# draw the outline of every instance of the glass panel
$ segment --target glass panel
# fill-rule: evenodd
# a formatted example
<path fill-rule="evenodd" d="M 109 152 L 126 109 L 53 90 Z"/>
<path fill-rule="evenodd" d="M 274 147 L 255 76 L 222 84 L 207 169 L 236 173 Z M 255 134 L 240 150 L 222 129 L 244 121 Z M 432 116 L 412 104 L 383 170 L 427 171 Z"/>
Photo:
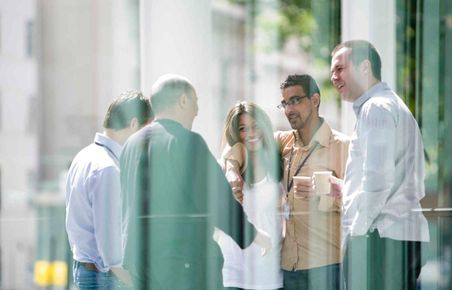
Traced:
<path fill-rule="evenodd" d="M 196 88 L 199 108 L 192 130 L 202 136 L 212 154 L 211 159 L 200 165 L 206 173 L 201 177 L 193 164 L 178 164 L 177 170 L 185 170 L 188 181 L 201 183 L 211 192 L 218 191 L 223 177 L 211 177 L 220 170 L 215 159 L 245 180 L 248 192 L 252 192 L 262 175 L 278 180 L 279 166 L 283 167 L 282 182 L 263 183 L 270 188 L 268 199 L 283 197 L 296 168 L 290 166 L 303 161 L 289 146 L 281 148 L 282 166 L 269 147 L 277 146 L 267 139 L 263 161 L 266 166 L 262 173 L 248 147 L 253 145 L 251 135 L 272 136 L 263 124 L 270 122 L 274 131 L 287 131 L 292 129 L 285 112 L 276 108 L 283 99 L 286 109 L 312 102 L 301 95 L 308 93 L 304 90 L 286 101 L 279 85 L 291 74 L 311 74 L 318 83 L 321 97 L 319 113 L 332 128 L 351 134 L 355 120 L 351 106 L 343 103 L 330 81 L 331 50 L 342 40 L 349 37 L 384 40 L 376 43 L 384 52 L 383 66 L 395 77 L 395 89 L 413 113 L 422 131 L 426 161 L 426 196 L 422 201 L 423 212 L 428 219 L 431 242 L 422 249 L 424 264 L 419 282 L 421 289 L 450 289 L 452 285 L 452 231 L 450 226 L 452 214 L 452 135 L 450 131 L 452 103 L 452 4 L 446 0 L 427 1 L 423 0 L 342 1 L 336 0 L 136 0 L 90 1 L 31 0 L 27 1 L 2 1 L 0 5 L 0 255 L 0 289 L 73 288 L 73 258 L 66 232 L 65 192 L 67 171 L 76 154 L 92 142 L 96 132 L 103 132 L 103 120 L 110 103 L 127 89 L 141 89 L 146 96 L 150 96 L 152 84 L 164 73 L 176 73 L 188 77 Z M 237 208 L 227 208 L 229 195 L 219 201 L 206 199 L 195 216 L 184 213 L 177 222 L 193 225 L 170 233 L 162 222 L 174 222 L 158 214 L 159 206 L 172 206 L 179 201 L 177 195 L 168 200 L 169 193 L 147 204 L 147 198 L 134 200 L 137 206 L 148 206 L 134 238 L 138 249 L 135 253 L 140 263 L 159 266 L 155 256 L 168 254 L 154 246 L 166 236 L 175 249 L 186 249 L 183 238 L 196 235 L 195 227 L 208 236 L 188 253 L 176 252 L 183 258 L 164 261 L 174 266 L 173 278 L 188 274 L 187 279 L 211 285 L 224 274 L 216 263 L 221 254 L 211 239 L 212 224 L 219 220 L 203 216 Z M 337 255 L 328 251 L 322 242 L 338 242 L 339 218 L 333 226 L 318 212 L 336 206 L 326 199 L 317 198 L 318 207 L 296 200 L 293 193 L 287 210 L 275 200 L 269 212 L 277 211 L 278 219 L 297 215 L 299 225 L 288 218 L 286 232 L 290 240 L 290 230 L 302 232 L 304 247 L 286 243 L 283 256 L 290 251 L 304 251 L 293 264 L 295 268 L 333 262 Z M 235 107 L 250 111 L 251 118 L 240 118 L 244 146 L 228 150 L 228 135 L 224 133 L 227 114 Z M 312 176 L 323 163 L 325 154 L 314 151 L 298 175 Z M 198 264 L 185 261 L 184 256 L 196 253 L 203 257 L 196 261 L 208 266 L 208 275 L 196 276 Z M 249 254 L 256 246 L 247 251 L 237 250 L 236 243 L 224 235 L 225 240 L 242 256 L 242 267 L 256 261 Z M 225 152 L 247 152 L 231 165 L 221 156 Z M 240 272 L 244 280 L 263 272 L 255 265 Z M 396 39 L 383 37 L 378 25 L 391 25 Z M 244 203 L 246 214 L 261 205 L 258 198 L 252 205 Z M 197 153 L 190 147 L 180 159 L 189 160 Z M 259 108 L 235 105 L 243 101 L 255 103 Z M 264 278 L 280 278 L 279 268 Z M 251 219 L 256 225 L 264 215 L 252 215 Z M 250 242 L 253 234 L 245 232 L 242 239 Z M 189 207 L 194 200 L 187 198 L 181 206 Z M 374 261 L 361 259 L 360 264 L 369 266 Z M 387 11 L 396 11 L 382 15 L 384 5 L 391 5 Z M 309 153 L 302 142 L 297 150 Z M 112 229 L 111 220 L 105 220 L 105 227 Z M 230 218 L 239 220 L 244 212 Z M 285 268 L 290 261 L 283 257 Z M 320 231 L 313 234 L 313 226 Z"/>
<path fill-rule="evenodd" d="M 404 93 L 405 99 L 410 105 L 410 109 L 414 112 L 421 127 L 425 146 L 426 163 L 426 191 L 427 195 L 422 202 L 429 221 L 431 236 L 431 243 L 424 249 L 424 258 L 426 262 L 421 277 L 422 289 L 448 289 L 452 283 L 450 277 L 450 253 L 451 245 L 450 241 L 451 229 L 446 224 L 450 223 L 452 212 L 450 194 L 450 134 L 446 133 L 450 131 L 447 111 L 450 109 L 450 65 L 451 57 L 446 51 L 450 44 L 451 27 L 450 22 L 452 7 L 448 1 L 397 1 L 397 24 L 398 39 L 402 40 L 397 43 L 398 75 L 398 89 Z"/>

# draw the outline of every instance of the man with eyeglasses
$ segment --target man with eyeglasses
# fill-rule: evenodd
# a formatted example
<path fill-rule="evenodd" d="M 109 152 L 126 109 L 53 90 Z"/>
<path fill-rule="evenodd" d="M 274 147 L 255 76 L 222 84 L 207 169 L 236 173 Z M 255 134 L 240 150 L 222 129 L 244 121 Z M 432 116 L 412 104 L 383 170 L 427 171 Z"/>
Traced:
<path fill-rule="evenodd" d="M 282 247 L 282 267 L 284 275 L 284 289 L 340 289 L 340 273 L 341 253 L 340 249 L 341 217 L 341 197 L 330 195 L 314 195 L 312 181 L 294 182 L 294 176 L 302 176 L 311 177 L 314 171 L 331 171 L 333 176 L 330 180 L 332 188 L 331 192 L 335 192 L 334 188 L 340 185 L 335 183 L 344 176 L 349 140 L 347 136 L 331 128 L 324 119 L 319 116 L 320 92 L 318 85 L 310 75 L 289 75 L 281 85 L 282 100 L 278 108 L 283 110 L 293 130 L 276 132 L 275 135 L 280 147 L 284 169 L 283 184 L 285 191 L 284 213 L 286 218 L 285 223 L 285 235 Z"/>

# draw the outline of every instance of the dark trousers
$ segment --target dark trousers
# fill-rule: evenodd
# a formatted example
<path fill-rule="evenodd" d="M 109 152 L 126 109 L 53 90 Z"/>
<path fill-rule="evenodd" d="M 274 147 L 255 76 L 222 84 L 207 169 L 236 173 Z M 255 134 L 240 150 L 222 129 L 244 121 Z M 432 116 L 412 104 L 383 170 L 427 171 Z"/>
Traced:
<path fill-rule="evenodd" d="M 421 267 L 421 242 L 407 241 L 401 241 L 380 237 L 377 230 L 364 236 L 348 238 L 346 251 L 344 259 L 344 266 L 343 271 L 347 290 L 403 290 L 407 290 L 416 289 L 416 281 L 420 273 Z"/>
<path fill-rule="evenodd" d="M 336 290 L 341 289 L 340 284 L 340 264 L 334 264 L 321 267 L 313 268 L 305 270 L 288 271 L 284 270 L 283 273 L 284 286 L 284 290 Z"/>

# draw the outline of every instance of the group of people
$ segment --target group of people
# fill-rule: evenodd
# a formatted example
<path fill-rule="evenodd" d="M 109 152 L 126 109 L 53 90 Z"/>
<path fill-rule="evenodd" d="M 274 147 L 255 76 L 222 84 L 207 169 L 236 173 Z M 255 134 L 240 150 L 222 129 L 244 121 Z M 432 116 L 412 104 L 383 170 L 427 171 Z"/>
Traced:
<path fill-rule="evenodd" d="M 265 111 L 252 102 L 242 101 L 229 110 L 224 127 L 224 149 L 219 160 L 214 157 L 203 138 L 190 129 L 198 112 L 196 89 L 189 80 L 179 75 L 164 75 L 153 84 L 149 100 L 137 91 L 125 92 L 110 105 L 103 124 L 104 132 L 96 134 L 94 142 L 76 155 L 68 172 L 66 191 L 66 227 L 74 262 L 73 269 L 74 283 L 80 289 L 393 289 L 415 289 L 422 265 L 421 244 L 429 240 L 428 223 L 420 210 L 420 201 L 424 195 L 424 152 L 421 133 L 415 119 L 405 104 L 381 79 L 381 59 L 375 47 L 367 41 L 353 40 L 340 43 L 331 54 L 331 81 L 343 100 L 353 103 L 357 123 L 351 138 L 333 129 L 319 113 L 321 94 L 317 82 L 309 75 L 290 74 L 281 85 L 281 101 L 277 108 L 283 110 L 292 130 L 274 132 L 271 122 Z M 331 171 L 329 194 L 315 194 L 315 177 L 300 179 L 295 177 L 312 177 L 316 171 Z"/>

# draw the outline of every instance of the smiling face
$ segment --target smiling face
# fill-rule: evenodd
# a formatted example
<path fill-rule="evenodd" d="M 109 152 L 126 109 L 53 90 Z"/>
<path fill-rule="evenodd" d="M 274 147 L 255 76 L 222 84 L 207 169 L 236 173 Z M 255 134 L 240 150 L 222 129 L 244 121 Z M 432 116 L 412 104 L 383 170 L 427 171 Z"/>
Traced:
<path fill-rule="evenodd" d="M 241 142 L 246 146 L 249 151 L 256 151 L 262 148 L 263 144 L 263 139 L 261 130 L 256 123 L 256 120 L 248 114 L 246 113 L 241 115 L 240 114 L 239 123 L 239 137 Z"/>
<path fill-rule="evenodd" d="M 331 67 L 331 80 L 333 85 L 339 93 L 344 101 L 353 102 L 362 95 L 365 91 L 364 84 L 367 80 L 361 72 L 361 65 L 354 65 L 350 58 L 351 48 L 343 47 L 334 54 L 332 58 Z"/>
<path fill-rule="evenodd" d="M 301 130 L 309 126 L 314 118 L 317 111 L 317 108 L 313 99 L 315 94 L 310 98 L 305 92 L 305 91 L 301 85 L 293 85 L 295 86 L 290 86 L 282 90 L 282 95 L 283 101 L 287 104 L 284 109 L 285 114 L 292 128 L 296 130 Z"/>

